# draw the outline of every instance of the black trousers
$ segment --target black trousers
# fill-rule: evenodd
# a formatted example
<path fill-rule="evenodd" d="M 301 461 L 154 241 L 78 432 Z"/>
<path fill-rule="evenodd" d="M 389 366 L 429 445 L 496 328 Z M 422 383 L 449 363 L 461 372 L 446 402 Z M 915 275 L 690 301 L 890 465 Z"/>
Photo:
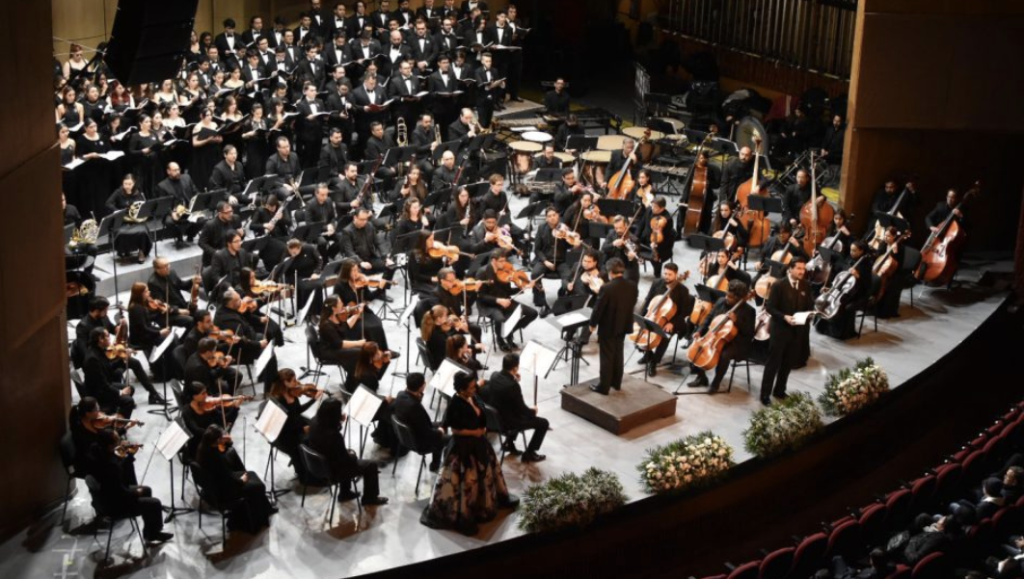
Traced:
<path fill-rule="evenodd" d="M 599 388 L 606 393 L 612 388 L 620 390 L 623 376 L 624 358 L 624 334 L 610 337 L 599 335 L 598 341 L 599 347 L 600 375 Z"/>
<path fill-rule="evenodd" d="M 531 268 L 531 279 L 535 280 L 541 278 L 549 273 L 555 273 L 565 284 L 564 280 L 572 276 L 572 269 L 570 265 L 564 261 L 556 263 L 555 270 L 548 269 L 542 261 L 536 261 Z M 538 307 L 547 307 L 545 293 L 540 281 L 533 288 L 533 297 L 534 305 Z"/>
<path fill-rule="evenodd" d="M 715 368 L 715 374 L 709 387 L 713 390 L 717 390 L 725 377 L 733 360 L 741 361 L 747 359 L 747 353 L 739 351 L 732 343 L 725 345 L 720 355 L 719 361 Z M 703 377 L 707 377 L 704 370 L 691 364 L 690 367 L 694 376 Z"/>
<path fill-rule="evenodd" d="M 500 341 L 504 340 L 505 332 L 503 326 L 508 317 L 511 313 L 511 309 L 507 311 L 500 308 L 494 308 L 483 314 L 492 320 L 497 338 Z M 534 321 L 539 315 L 536 309 L 522 304 L 516 304 L 517 307 L 522 308 L 522 315 L 519 322 L 512 331 L 514 331 L 525 327 Z"/>
<path fill-rule="evenodd" d="M 141 494 L 134 500 L 134 504 L 130 508 L 130 512 L 134 515 L 142 517 L 144 525 L 143 534 L 145 538 L 149 538 L 162 531 L 163 527 L 163 517 L 162 504 L 160 500 L 152 497 L 152 493 L 150 487 L 138 486 L 129 487 L 132 492 L 138 492 L 141 488 Z"/>
<path fill-rule="evenodd" d="M 655 365 L 659 364 L 667 351 L 673 335 L 677 336 L 679 339 L 688 334 L 689 328 L 679 328 L 673 333 L 668 335 L 668 339 L 662 339 L 649 358 L 649 362 Z"/>
<path fill-rule="evenodd" d="M 358 459 L 358 467 L 363 479 L 363 487 L 362 500 L 373 499 L 377 498 L 380 494 L 379 485 L 379 469 L 376 462 L 369 460 Z"/>
<path fill-rule="evenodd" d="M 769 342 L 769 352 L 763 376 L 760 396 L 762 400 L 767 400 L 769 396 L 785 394 L 789 375 L 792 368 L 797 364 L 800 352 L 800 337 L 798 332 L 791 331 L 783 333 L 773 332 Z"/>
<path fill-rule="evenodd" d="M 133 357 L 129 357 L 126 363 L 127 369 L 131 371 L 146 391 L 151 394 L 157 393 L 151 379 L 143 367 L 141 361 Z M 124 368 L 120 372 L 123 375 Z"/>
<path fill-rule="evenodd" d="M 516 433 L 527 430 L 532 430 L 534 431 L 527 446 L 527 451 L 538 452 L 550 427 L 550 423 L 547 419 L 536 416 L 532 416 L 518 421 L 511 427 Z"/>

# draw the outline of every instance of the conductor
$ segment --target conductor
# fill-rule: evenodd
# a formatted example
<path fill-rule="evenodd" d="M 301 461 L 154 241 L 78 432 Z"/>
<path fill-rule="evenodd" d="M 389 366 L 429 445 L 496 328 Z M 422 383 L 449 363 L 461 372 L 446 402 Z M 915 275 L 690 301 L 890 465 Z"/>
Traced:
<path fill-rule="evenodd" d="M 591 390 L 603 395 L 608 395 L 610 387 L 620 391 L 623 374 L 624 359 L 623 352 L 625 336 L 633 329 L 633 313 L 638 297 L 638 288 L 636 284 L 624 279 L 625 265 L 620 258 L 611 258 L 606 265 L 609 281 L 601 287 L 590 320 L 590 332 L 598 331 L 598 337 L 600 361 L 600 380 L 598 384 L 589 386 Z"/>

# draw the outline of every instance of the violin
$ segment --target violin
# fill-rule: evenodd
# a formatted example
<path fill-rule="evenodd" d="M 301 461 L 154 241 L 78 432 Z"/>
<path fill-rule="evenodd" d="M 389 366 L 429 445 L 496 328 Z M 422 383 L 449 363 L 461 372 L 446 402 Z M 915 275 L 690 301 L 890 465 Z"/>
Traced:
<path fill-rule="evenodd" d="M 362 276 L 351 281 L 351 285 L 356 289 L 371 288 L 380 289 L 385 288 L 388 283 L 394 283 L 382 278 L 369 278 L 365 276 Z"/>
<path fill-rule="evenodd" d="M 351 315 L 360 313 L 365 305 L 363 304 L 357 304 L 353 302 L 342 308 L 341 312 L 338 313 L 339 322 L 346 322 Z"/>
<path fill-rule="evenodd" d="M 665 237 L 664 230 L 668 223 L 668 218 L 663 214 L 652 217 L 649 223 L 651 231 L 651 245 L 654 250 L 655 255 L 657 256 L 656 247 L 665 242 Z"/>
<path fill-rule="evenodd" d="M 218 397 L 208 397 L 203 403 L 205 411 L 209 411 L 218 408 L 230 406 L 238 407 L 243 402 L 252 400 L 251 396 L 242 395 L 236 396 L 223 395 Z"/>
<path fill-rule="evenodd" d="M 373 366 L 379 371 L 383 369 L 384 365 L 389 364 L 391 360 L 392 355 L 390 351 L 384 351 L 375 356 L 372 362 Z"/>
<path fill-rule="evenodd" d="M 222 341 L 234 343 L 238 340 L 233 330 L 224 330 L 220 329 L 215 326 L 210 332 L 207 337 Z"/>
<path fill-rule="evenodd" d="M 524 270 L 516 269 L 510 262 L 505 262 L 502 266 L 495 271 L 496 277 L 500 283 L 506 284 L 511 282 L 521 289 L 531 286 L 533 282 L 529 280 L 529 273 Z"/>
<path fill-rule="evenodd" d="M 605 224 L 609 222 L 607 217 L 601 214 L 599 207 L 596 204 L 589 207 L 583 211 L 583 217 L 589 221 Z"/>
<path fill-rule="evenodd" d="M 162 313 L 166 313 L 168 310 L 168 305 L 160 300 L 153 298 L 148 298 L 146 305 L 148 310 Z"/>
<path fill-rule="evenodd" d="M 102 429 L 114 425 L 121 425 L 119 426 L 126 429 L 134 426 L 144 426 L 144 423 L 138 420 L 125 418 L 115 415 L 100 414 L 90 422 L 93 429 Z"/>
<path fill-rule="evenodd" d="M 552 232 L 553 237 L 563 240 L 572 247 L 578 247 L 582 240 L 581 236 L 578 232 L 570 230 L 565 223 L 560 223 Z"/>
<path fill-rule="evenodd" d="M 638 185 L 636 194 L 640 199 L 642 204 L 645 208 L 649 207 L 654 198 L 653 189 L 653 184 L 649 183 L 647 185 L 639 186 Z"/>
<path fill-rule="evenodd" d="M 129 455 L 135 455 L 144 445 L 141 443 L 133 443 L 124 441 L 115 446 L 114 452 L 119 456 L 123 458 Z"/>
<path fill-rule="evenodd" d="M 599 273 L 592 274 L 585 270 L 580 277 L 580 281 L 586 285 L 593 293 L 597 294 L 603 286 L 605 282 L 600 276 Z"/>
<path fill-rule="evenodd" d="M 489 280 L 480 280 L 470 277 L 465 280 L 454 280 L 452 286 L 448 290 L 451 295 L 456 296 L 460 295 L 465 291 L 479 291 L 484 285 L 494 283 Z"/>
<path fill-rule="evenodd" d="M 435 241 L 433 245 L 428 250 L 428 255 L 433 258 L 439 259 L 444 258 L 450 261 L 454 261 L 458 260 L 460 256 L 466 256 L 472 259 L 476 257 L 474 254 L 464 253 L 457 245 L 446 245 L 440 242 Z"/>
<path fill-rule="evenodd" d="M 207 362 L 211 368 L 218 367 L 224 368 L 228 366 L 233 362 L 233 358 L 221 352 L 213 352 L 212 357 Z"/>
<path fill-rule="evenodd" d="M 260 304 L 253 298 L 248 296 L 243 298 L 242 299 L 238 311 L 243 314 L 257 311 Z"/>
<path fill-rule="evenodd" d="M 309 397 L 315 397 L 320 393 L 326 393 L 325 389 L 320 389 L 316 384 L 304 384 L 296 383 L 288 387 L 293 396 L 297 397 L 301 395 L 305 395 Z"/>
<path fill-rule="evenodd" d="M 280 293 L 293 289 L 293 286 L 286 284 L 282 284 L 270 281 L 264 282 L 257 280 L 250 286 L 250 293 L 257 295 Z"/>
<path fill-rule="evenodd" d="M 128 360 L 134 352 L 123 343 L 117 343 L 107 347 L 106 354 L 108 360 Z"/>

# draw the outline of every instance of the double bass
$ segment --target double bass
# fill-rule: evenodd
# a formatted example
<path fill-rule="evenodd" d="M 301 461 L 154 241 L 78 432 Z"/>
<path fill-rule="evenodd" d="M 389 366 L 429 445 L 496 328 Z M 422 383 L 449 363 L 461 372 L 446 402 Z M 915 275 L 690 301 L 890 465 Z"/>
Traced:
<path fill-rule="evenodd" d="M 874 228 L 870 233 L 866 241 L 871 249 L 877 251 L 884 238 L 885 228 L 881 220 L 876 220 Z M 904 188 L 891 208 L 886 214 L 891 217 L 898 217 L 903 218 L 902 214 L 898 210 L 908 192 L 912 183 L 908 183 Z"/>
<path fill-rule="evenodd" d="M 946 218 L 929 236 L 921 250 L 921 262 L 914 274 L 917 280 L 938 285 L 947 285 L 951 280 L 958 266 L 958 250 L 966 239 L 966 233 L 955 219 L 955 215 L 964 205 L 968 200 L 980 193 L 981 184 L 979 180 L 963 197 Z"/>
<path fill-rule="evenodd" d="M 627 157 L 621 169 L 614 174 L 608 182 L 607 199 L 625 200 L 634 187 L 635 183 L 631 173 L 632 163 L 632 159 Z M 637 156 L 640 148 L 650 137 L 651 131 L 648 127 L 633 149 L 633 154 Z"/>
<path fill-rule="evenodd" d="M 805 232 L 803 241 L 805 252 L 809 255 L 813 255 L 818 245 L 824 241 L 829 226 L 832 222 L 835 212 L 831 205 L 822 197 L 823 203 L 818 204 L 819 198 L 817 194 L 815 161 L 813 151 L 811 157 L 811 197 L 800 210 L 800 222 Z"/>
<path fill-rule="evenodd" d="M 735 325 L 729 317 L 734 312 L 750 298 L 749 294 L 746 299 L 741 299 L 726 312 L 713 319 L 708 331 L 705 335 L 694 340 L 688 349 L 687 356 L 690 362 L 696 366 L 706 371 L 714 369 L 718 364 L 723 348 L 736 337 L 738 331 Z"/>
<path fill-rule="evenodd" d="M 713 139 L 713 134 L 709 132 L 697 150 L 697 160 L 690 174 L 690 186 L 682 232 L 683 235 L 688 235 L 698 231 L 705 201 L 707 187 L 708 163 L 701 155 L 706 144 Z"/>
<path fill-rule="evenodd" d="M 658 300 L 651 303 L 644 317 L 663 329 L 676 315 L 678 307 L 670 297 L 673 289 L 688 279 L 690 272 L 686 271 L 671 284 L 667 285 L 665 294 Z M 634 332 L 626 337 L 637 344 L 638 349 L 653 351 L 661 344 L 662 336 L 644 329 L 640 329 L 639 325 L 634 324 Z"/>
<path fill-rule="evenodd" d="M 770 224 L 761 211 L 753 211 L 749 209 L 749 198 L 750 194 L 765 195 L 761 191 L 759 185 L 760 172 L 759 163 L 759 152 L 763 141 L 759 133 L 755 129 L 753 136 L 755 146 L 754 155 L 754 170 L 751 179 L 738 186 L 736 193 L 736 200 L 739 208 L 737 218 L 741 220 L 748 231 L 748 246 L 752 248 L 761 246 L 764 242 L 770 229 Z"/>

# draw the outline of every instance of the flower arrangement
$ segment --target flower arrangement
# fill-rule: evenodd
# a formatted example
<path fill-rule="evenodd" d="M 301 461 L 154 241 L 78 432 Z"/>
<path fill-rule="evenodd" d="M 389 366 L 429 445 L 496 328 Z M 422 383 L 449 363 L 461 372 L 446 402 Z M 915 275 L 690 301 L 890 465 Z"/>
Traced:
<path fill-rule="evenodd" d="M 722 477 L 726 471 L 734 465 L 732 447 L 722 438 L 709 431 L 705 431 L 647 451 L 647 456 L 638 466 L 642 483 L 647 493 L 667 493 L 705 486 Z"/>
<path fill-rule="evenodd" d="M 567 473 L 528 488 L 522 498 L 519 510 L 520 515 L 519 528 L 531 532 L 552 530 L 570 526 L 583 527 L 589 524 L 600 515 L 610 512 L 625 504 L 626 499 L 622 485 L 615 474 L 591 467 L 581 475 Z"/>
<path fill-rule="evenodd" d="M 822 415 L 811 396 L 801 392 L 794 392 L 784 399 L 756 411 L 751 418 L 749 428 L 743 432 L 746 451 L 761 457 L 773 456 L 787 450 L 797 448 L 810 436 L 823 426 Z"/>
<path fill-rule="evenodd" d="M 824 392 L 817 399 L 828 416 L 845 416 L 873 403 L 884 393 L 889 391 L 889 381 L 886 372 L 870 358 L 858 362 L 853 368 L 844 368 L 836 374 L 829 375 L 827 379 Z"/>

